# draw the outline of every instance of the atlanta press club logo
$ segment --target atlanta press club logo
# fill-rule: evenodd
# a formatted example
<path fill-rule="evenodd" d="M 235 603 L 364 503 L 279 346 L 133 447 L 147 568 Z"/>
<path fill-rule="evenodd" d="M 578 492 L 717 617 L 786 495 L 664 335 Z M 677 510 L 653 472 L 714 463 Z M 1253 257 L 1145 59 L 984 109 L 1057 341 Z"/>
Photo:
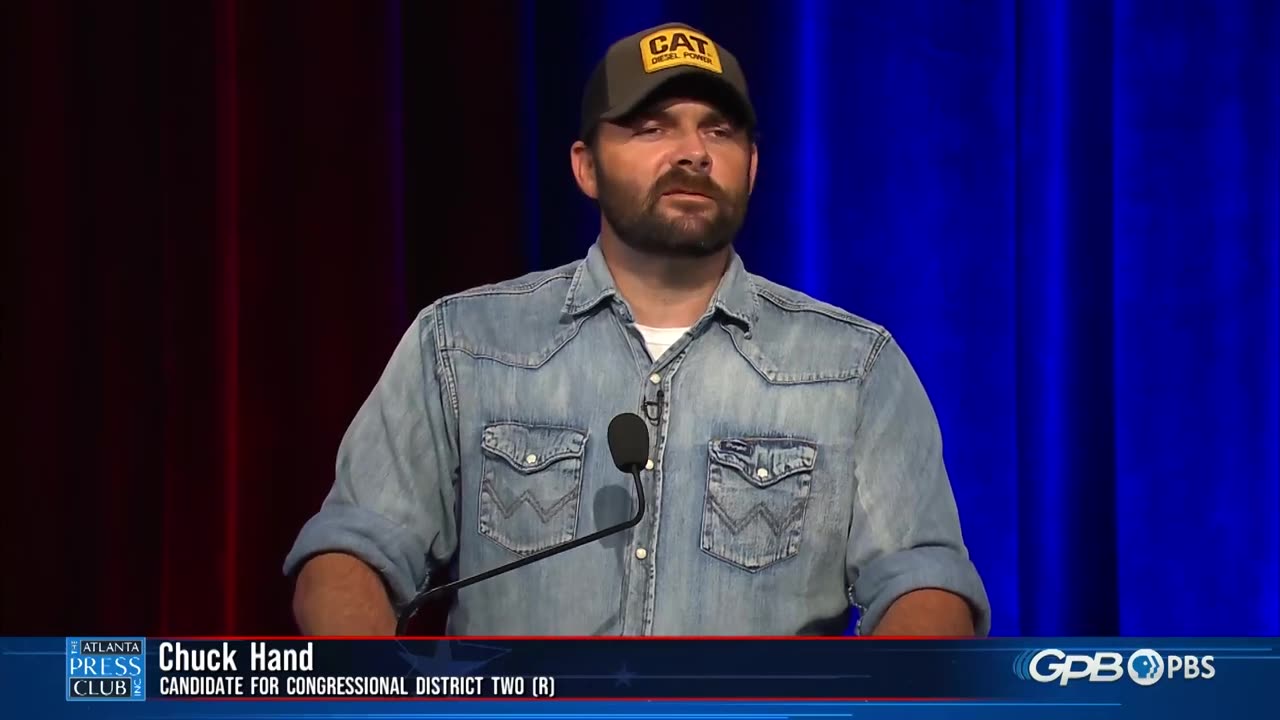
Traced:
<path fill-rule="evenodd" d="M 1017 677 L 1042 683 L 1056 683 L 1065 687 L 1070 681 L 1114 682 L 1126 676 L 1138 686 L 1151 686 L 1164 679 L 1211 679 L 1214 675 L 1213 656 L 1173 655 L 1164 656 L 1152 649 L 1144 648 L 1133 651 L 1127 658 L 1120 652 L 1099 652 L 1070 654 L 1058 649 L 1046 649 L 1021 653 L 1014 661 L 1014 672 Z"/>
<path fill-rule="evenodd" d="M 67 701 L 141 701 L 145 699 L 145 638 L 67 638 L 66 659 Z"/>

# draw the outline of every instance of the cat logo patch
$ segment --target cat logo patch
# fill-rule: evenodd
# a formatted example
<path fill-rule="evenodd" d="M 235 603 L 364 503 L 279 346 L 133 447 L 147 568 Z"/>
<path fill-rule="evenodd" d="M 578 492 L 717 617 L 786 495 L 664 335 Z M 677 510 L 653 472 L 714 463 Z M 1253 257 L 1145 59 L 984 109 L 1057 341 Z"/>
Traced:
<path fill-rule="evenodd" d="M 641 51 L 645 72 L 650 73 L 677 66 L 687 65 L 718 73 L 724 73 L 715 44 L 706 36 L 686 28 L 667 28 L 652 33 L 641 40 Z"/>

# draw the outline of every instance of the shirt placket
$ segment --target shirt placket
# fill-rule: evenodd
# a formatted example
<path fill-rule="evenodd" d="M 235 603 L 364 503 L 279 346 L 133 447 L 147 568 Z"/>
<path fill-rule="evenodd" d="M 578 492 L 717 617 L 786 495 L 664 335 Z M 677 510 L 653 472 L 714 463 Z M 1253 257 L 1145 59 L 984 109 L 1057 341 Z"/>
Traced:
<path fill-rule="evenodd" d="M 650 431 L 650 454 L 641 478 L 645 485 L 647 505 L 645 519 L 634 530 L 629 551 L 629 561 L 633 566 L 628 574 L 627 607 L 624 622 L 624 634 L 651 635 L 654 623 L 656 582 L 658 569 L 661 513 L 663 496 L 663 479 L 662 460 L 665 449 L 672 405 L 672 381 L 684 357 L 683 353 L 654 370 L 644 379 L 641 395 L 642 414 Z"/>

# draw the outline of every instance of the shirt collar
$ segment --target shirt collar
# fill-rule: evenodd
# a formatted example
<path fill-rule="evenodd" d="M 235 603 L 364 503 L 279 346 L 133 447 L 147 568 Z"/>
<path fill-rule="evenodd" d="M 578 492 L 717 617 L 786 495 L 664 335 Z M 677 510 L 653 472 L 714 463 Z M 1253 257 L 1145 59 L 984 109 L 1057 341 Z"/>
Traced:
<path fill-rule="evenodd" d="M 585 260 L 579 264 L 571 281 L 563 310 L 565 314 L 575 317 L 595 310 L 607 299 L 623 300 L 617 290 L 597 239 L 589 249 Z M 745 268 L 740 256 L 734 251 L 711 302 L 709 312 L 714 309 L 744 325 L 749 332 L 756 319 L 757 301 L 756 288 Z"/>

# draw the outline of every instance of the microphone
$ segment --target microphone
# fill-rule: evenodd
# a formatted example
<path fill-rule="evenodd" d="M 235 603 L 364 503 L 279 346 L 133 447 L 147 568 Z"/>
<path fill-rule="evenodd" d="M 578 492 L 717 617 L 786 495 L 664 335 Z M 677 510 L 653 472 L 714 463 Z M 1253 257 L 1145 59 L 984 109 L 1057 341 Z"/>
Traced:
<path fill-rule="evenodd" d="M 644 420 L 634 413 L 623 413 L 614 417 L 608 428 L 608 444 L 613 461 L 618 470 L 632 475 L 637 502 L 635 514 L 627 520 L 584 536 L 551 547 L 469 577 L 450 582 L 420 594 L 410 601 L 401 612 L 397 623 L 396 636 L 404 636 L 409 620 L 430 600 L 448 591 L 454 591 L 631 528 L 638 524 L 644 516 L 646 504 L 640 474 L 647 461 L 649 436 Z"/>

